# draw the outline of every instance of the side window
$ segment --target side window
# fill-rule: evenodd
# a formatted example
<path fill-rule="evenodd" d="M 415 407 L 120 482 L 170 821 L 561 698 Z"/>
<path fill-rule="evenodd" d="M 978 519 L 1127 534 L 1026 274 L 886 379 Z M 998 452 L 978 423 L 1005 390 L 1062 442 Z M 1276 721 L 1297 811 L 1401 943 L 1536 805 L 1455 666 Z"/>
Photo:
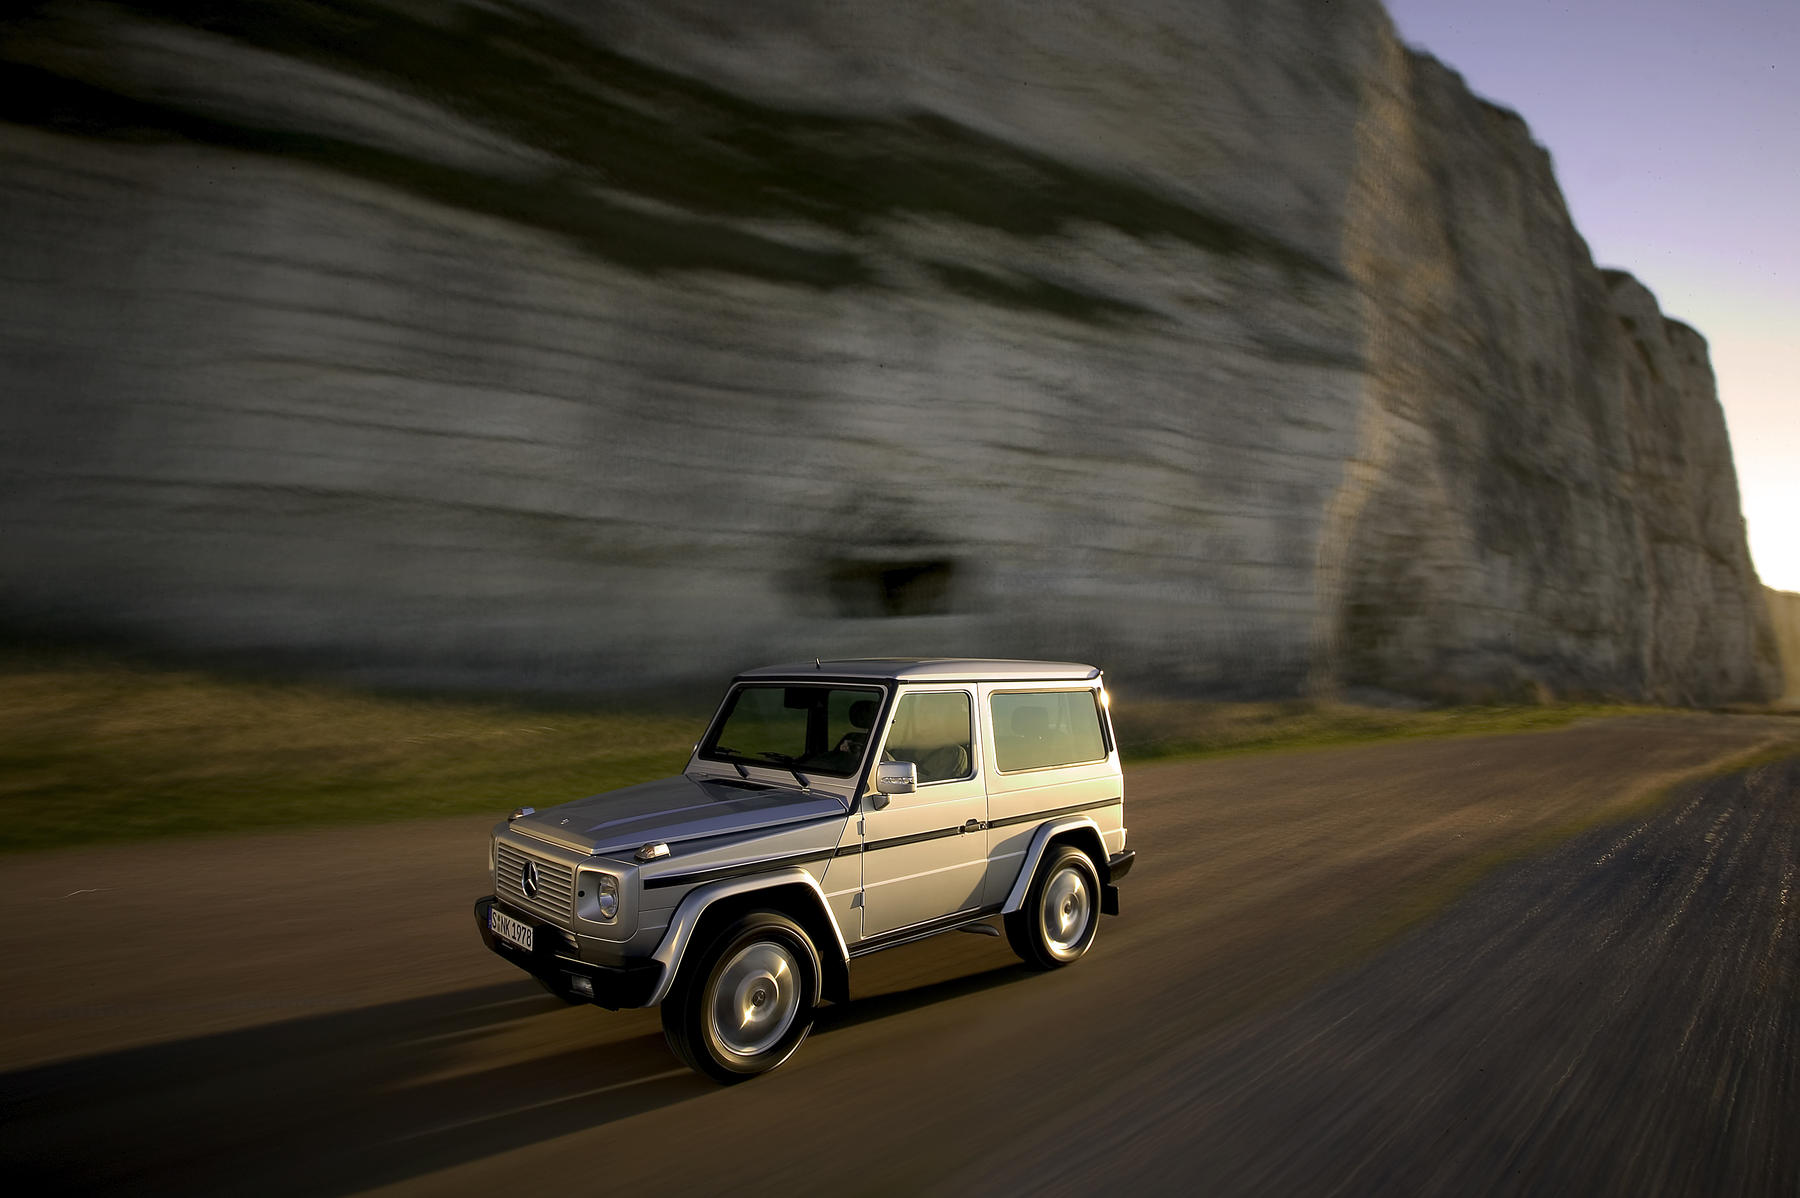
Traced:
<path fill-rule="evenodd" d="M 898 703 L 884 753 L 884 760 L 915 762 L 920 785 L 972 777 L 972 711 L 969 696 L 963 692 L 904 694 Z"/>
<path fill-rule="evenodd" d="M 1002 773 L 1100 761 L 1107 757 L 1095 692 L 1085 690 L 1048 692 L 997 692 L 991 698 L 997 767 Z"/>

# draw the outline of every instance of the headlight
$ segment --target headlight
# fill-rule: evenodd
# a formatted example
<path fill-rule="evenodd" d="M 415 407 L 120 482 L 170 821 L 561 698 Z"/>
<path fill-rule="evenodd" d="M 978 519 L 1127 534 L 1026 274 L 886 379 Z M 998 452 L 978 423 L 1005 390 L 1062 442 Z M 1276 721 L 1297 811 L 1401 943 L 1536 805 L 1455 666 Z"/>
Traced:
<path fill-rule="evenodd" d="M 619 904 L 618 879 L 609 874 L 598 874 L 593 876 L 596 890 L 596 906 L 602 918 L 608 920 L 612 919 L 618 914 Z"/>

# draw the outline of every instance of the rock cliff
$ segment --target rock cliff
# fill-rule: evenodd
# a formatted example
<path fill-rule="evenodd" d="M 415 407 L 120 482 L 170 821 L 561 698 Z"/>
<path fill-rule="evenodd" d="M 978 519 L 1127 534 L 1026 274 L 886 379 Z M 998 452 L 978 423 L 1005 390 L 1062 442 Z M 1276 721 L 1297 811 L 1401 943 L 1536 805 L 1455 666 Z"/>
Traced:
<path fill-rule="evenodd" d="M 699 0 L 164 3 L 37 3 L 0 25 L 0 528 L 0 613 L 17 634 L 109 635 L 186 652 L 243 652 L 400 682 L 592 687 L 719 674 L 754 661 L 819 654 L 941 652 L 1093 658 L 1122 678 L 1235 694 L 1367 686 L 1449 697 L 1603 694 L 1697 703 L 1774 693 L 1775 643 L 1744 540 L 1732 461 L 1703 343 L 1627 276 L 1596 271 L 1527 128 L 1400 43 L 1377 3 L 786 3 L 740 11 Z"/>
<path fill-rule="evenodd" d="M 1800 706 L 1800 594 L 1765 588 L 1765 594 L 1774 635 L 1778 648 L 1783 677 L 1781 697 L 1783 703 L 1790 706 Z"/>

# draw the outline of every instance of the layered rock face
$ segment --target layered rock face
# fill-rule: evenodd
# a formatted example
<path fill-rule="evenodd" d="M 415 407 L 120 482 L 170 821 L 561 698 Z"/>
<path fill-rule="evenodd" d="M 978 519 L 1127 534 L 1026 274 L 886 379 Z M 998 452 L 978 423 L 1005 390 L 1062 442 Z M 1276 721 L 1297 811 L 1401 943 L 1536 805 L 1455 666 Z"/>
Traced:
<path fill-rule="evenodd" d="M 1367 364 L 1361 439 L 1325 550 L 1339 589 L 1321 607 L 1335 625 L 1331 651 L 1338 676 L 1382 679 L 1399 690 L 1455 690 L 1467 681 L 1506 690 L 1626 694 L 1679 703 L 1768 695 L 1774 684 L 1770 635 L 1757 610 L 1732 460 L 1703 338 L 1661 314 L 1651 293 L 1623 273 L 1596 270 L 1560 199 L 1548 157 L 1516 116 L 1475 99 L 1446 67 L 1388 44 L 1366 77 L 1358 169 L 1348 207 L 1344 256 L 1365 314 Z"/>
<path fill-rule="evenodd" d="M 1592 693 L 1696 703 L 1774 693 L 1775 643 L 1745 546 L 1733 468 L 1703 343 L 1628 278 L 1595 270 L 1526 127 L 1400 44 L 1375 3 L 793 4 L 738 12 L 708 3 L 218 5 L 175 0 L 141 7 L 41 4 L 0 31 L 0 309 L 0 612 L 15 631 L 117 636 L 183 651 L 252 653 L 399 682 L 606 688 L 705 676 L 784 656 L 937 652 L 1096 659 L 1119 678 L 1221 693 L 1275 694 L 1358 685 L 1457 698 Z"/>
<path fill-rule="evenodd" d="M 1786 705 L 1800 705 L 1800 594 L 1765 588 L 1765 595 L 1774 634 L 1778 647 L 1783 676 L 1781 699 Z"/>

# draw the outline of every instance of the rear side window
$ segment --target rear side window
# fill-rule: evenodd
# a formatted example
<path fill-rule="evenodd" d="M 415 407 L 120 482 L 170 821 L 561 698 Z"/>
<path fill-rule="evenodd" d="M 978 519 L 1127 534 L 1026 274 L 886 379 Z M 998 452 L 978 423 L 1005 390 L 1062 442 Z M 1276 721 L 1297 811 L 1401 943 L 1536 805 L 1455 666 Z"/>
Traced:
<path fill-rule="evenodd" d="M 1107 757 L 1094 690 L 995 693 L 991 697 L 997 768 L 1003 773 L 1101 761 Z"/>

